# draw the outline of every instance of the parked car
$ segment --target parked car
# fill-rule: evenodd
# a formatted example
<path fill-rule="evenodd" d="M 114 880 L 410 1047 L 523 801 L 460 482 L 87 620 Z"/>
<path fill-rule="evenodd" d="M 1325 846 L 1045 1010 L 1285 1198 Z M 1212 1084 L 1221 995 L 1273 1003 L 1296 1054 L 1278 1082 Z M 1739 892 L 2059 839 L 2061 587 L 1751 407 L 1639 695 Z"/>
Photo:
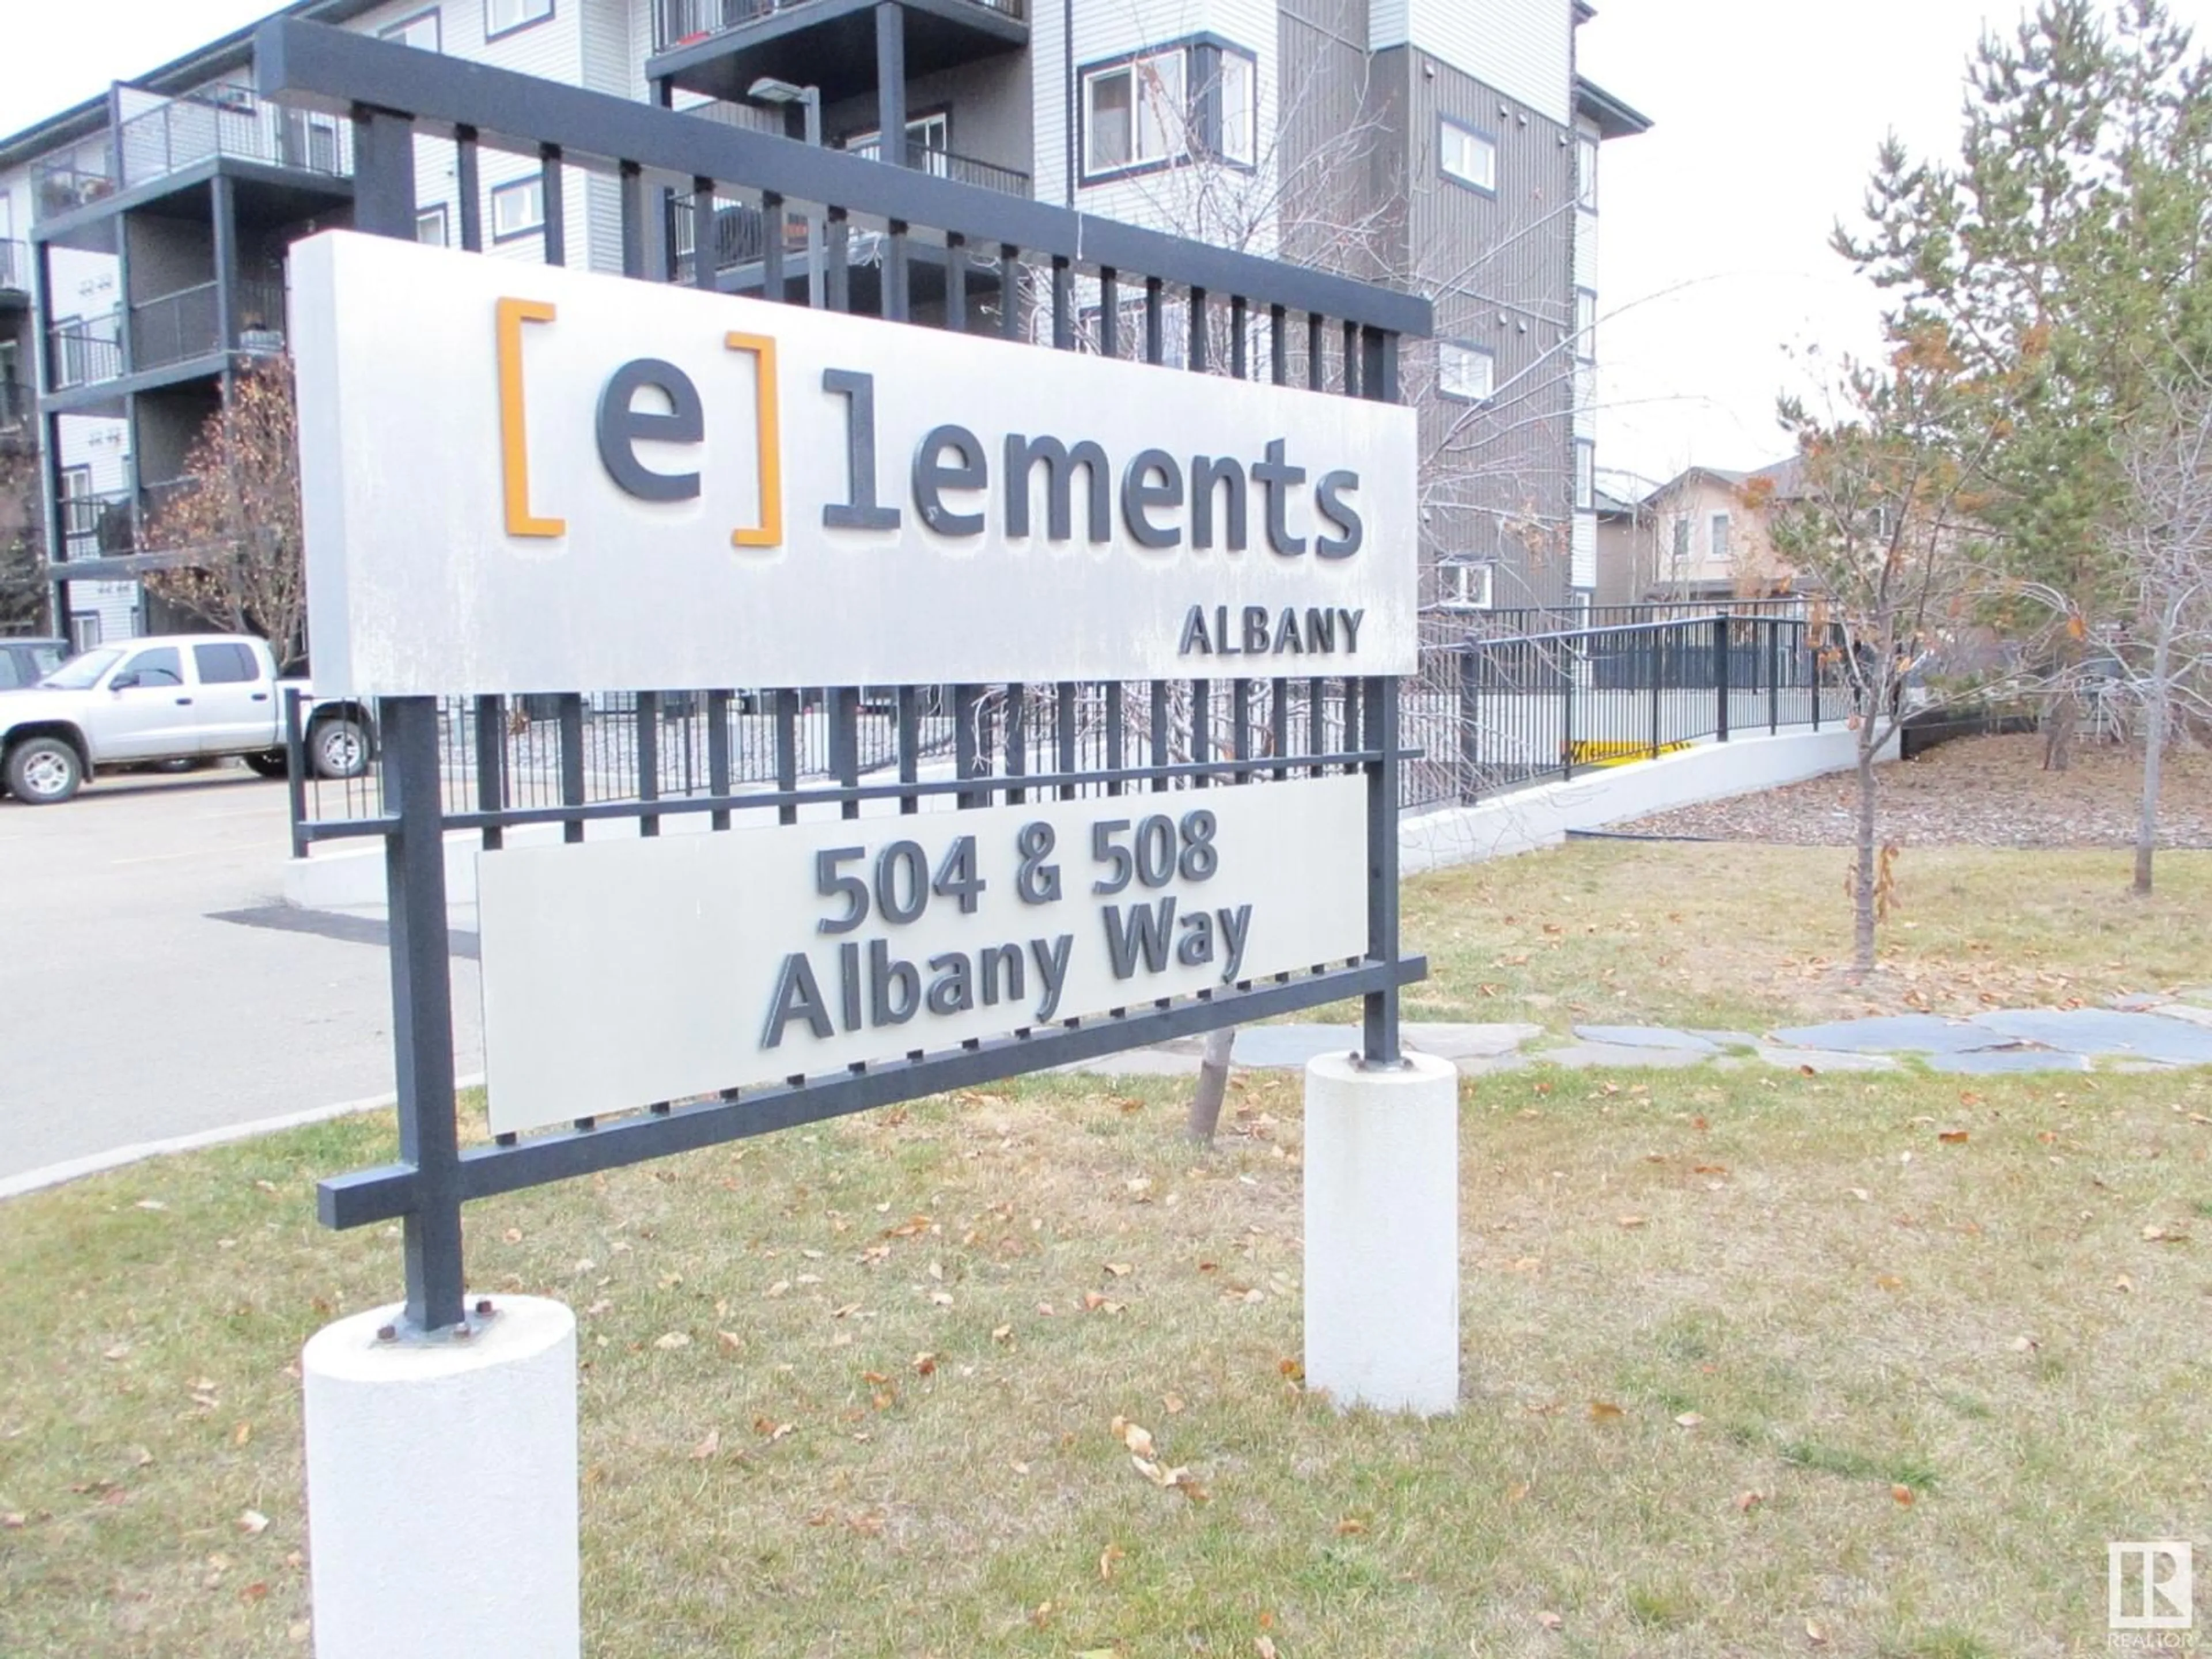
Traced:
<path fill-rule="evenodd" d="M 0 635 L 0 692 L 29 687 L 61 665 L 70 654 L 69 642 L 63 639 Z"/>
<path fill-rule="evenodd" d="M 31 688 L 0 698 L 0 782 L 19 800 L 37 805 L 66 801 L 100 767 L 238 756 L 263 776 L 283 776 L 286 768 L 283 695 L 292 682 L 280 680 L 270 647 L 259 640 L 234 635 L 149 636 L 92 650 L 65 662 Z M 368 711 L 356 702 L 308 700 L 302 712 L 307 763 L 319 777 L 358 777 L 370 764 L 375 736 Z"/>

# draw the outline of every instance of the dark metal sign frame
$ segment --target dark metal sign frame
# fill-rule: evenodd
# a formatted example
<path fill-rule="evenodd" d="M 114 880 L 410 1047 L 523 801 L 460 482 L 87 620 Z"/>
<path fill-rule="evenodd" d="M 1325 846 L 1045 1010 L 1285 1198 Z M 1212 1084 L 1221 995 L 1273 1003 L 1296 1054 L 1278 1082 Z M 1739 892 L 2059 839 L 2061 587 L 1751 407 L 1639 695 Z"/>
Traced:
<path fill-rule="evenodd" d="M 403 1223 L 407 1322 L 425 1333 L 466 1324 L 461 1206 L 477 1199 L 1358 996 L 1367 1063 L 1399 1065 L 1399 988 L 1425 976 L 1425 962 L 1399 954 L 1397 828 L 1400 763 L 1398 682 L 1376 678 L 1231 682 L 1226 719 L 1213 724 L 1209 681 L 1107 684 L 1103 763 L 1084 765 L 1070 716 L 1078 687 L 1054 687 L 1054 770 L 1032 769 L 1023 687 L 996 691 L 1006 723 L 1003 756 L 981 736 L 993 687 L 953 687 L 954 777 L 921 779 L 914 716 L 924 688 L 898 687 L 898 781 L 862 784 L 854 737 L 860 688 L 828 691 L 833 784 L 804 787 L 790 765 L 799 693 L 775 692 L 780 763 L 773 791 L 735 790 L 726 739 L 730 690 L 707 691 L 710 764 L 704 793 L 665 795 L 652 742 L 639 743 L 635 795 L 587 804 L 583 787 L 580 696 L 561 693 L 562 805 L 515 805 L 498 762 L 505 699 L 476 699 L 478 763 L 471 804 L 444 798 L 439 700 L 409 696 L 380 701 L 382 811 L 302 827 L 307 840 L 380 837 L 386 852 L 400 1161 L 321 1182 L 318 1206 L 325 1225 Z M 687 1103 L 613 1103 L 608 1121 L 462 1148 L 456 1112 L 444 853 L 448 831 L 476 831 L 495 850 L 510 827 L 557 821 L 574 842 L 591 818 L 634 818 L 647 837 L 671 815 L 706 812 L 718 831 L 740 810 L 771 809 L 787 824 L 803 805 L 832 803 L 854 817 L 865 800 L 894 798 L 910 813 L 926 795 L 951 793 L 959 811 L 1051 793 L 1061 797 L 1238 787 L 1349 771 L 1364 775 L 1369 937 L 1363 957 L 893 1060 Z M 1395 402 L 1400 337 L 1429 331 L 1430 307 L 1417 298 L 863 159 L 284 18 L 256 35 L 260 92 L 276 101 L 344 112 L 356 123 L 356 229 L 406 239 L 415 235 L 414 141 L 419 131 L 455 143 L 463 247 L 482 250 L 478 152 L 484 146 L 537 156 L 544 174 L 545 262 L 568 264 L 562 187 L 566 169 L 580 166 L 620 180 L 624 274 L 668 277 L 673 261 L 652 245 L 653 198 L 688 189 L 696 204 L 694 248 L 710 248 L 717 191 L 756 197 L 765 214 L 802 201 L 826 211 L 830 309 L 852 309 L 842 261 L 854 215 L 883 224 L 881 315 L 909 320 L 911 253 L 945 259 L 945 326 L 969 328 L 969 277 L 994 262 L 1001 331 L 1024 331 L 1012 274 L 1033 267 L 1055 348 L 1075 349 L 1078 276 L 1099 284 L 1099 350 L 1162 365 L 1170 294 L 1188 312 L 1188 367 L 1204 372 L 1219 342 L 1231 374 L 1249 376 L 1255 325 L 1264 318 L 1276 383 L 1302 354 L 1310 388 Z M 1188 709 L 1189 762 L 1173 761 L 1167 709 L 1179 697 Z M 1116 340 L 1121 285 L 1142 303 L 1140 340 Z M 763 291 L 782 295 L 782 238 L 764 241 Z M 1304 752 L 1294 752 L 1288 712 L 1302 698 L 1307 717 Z M 1149 763 L 1126 764 L 1125 725 L 1139 730 Z M 659 698 L 641 693 L 635 716 L 649 736 Z M 695 259 L 694 281 L 714 287 L 713 261 Z"/>

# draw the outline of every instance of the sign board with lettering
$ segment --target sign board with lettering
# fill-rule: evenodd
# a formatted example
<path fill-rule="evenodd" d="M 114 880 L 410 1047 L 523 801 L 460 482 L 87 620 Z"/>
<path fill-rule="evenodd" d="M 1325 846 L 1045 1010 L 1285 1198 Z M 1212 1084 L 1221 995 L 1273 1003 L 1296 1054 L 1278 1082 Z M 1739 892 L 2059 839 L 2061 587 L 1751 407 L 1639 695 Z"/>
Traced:
<path fill-rule="evenodd" d="M 495 1133 L 523 1131 L 635 1105 L 947 1048 L 967 1041 L 1346 963 L 1367 950 L 1367 890 L 1344 851 L 1360 846 L 1367 783 L 1356 775 L 1250 787 L 1136 794 L 501 851 L 480 859 L 479 894 L 489 1117 Z"/>
<path fill-rule="evenodd" d="M 965 335 L 331 232 L 297 245 L 291 256 L 311 615 L 319 691 L 362 696 L 1232 676 L 1408 675 L 1416 670 L 1416 416 L 1408 408 Z"/>

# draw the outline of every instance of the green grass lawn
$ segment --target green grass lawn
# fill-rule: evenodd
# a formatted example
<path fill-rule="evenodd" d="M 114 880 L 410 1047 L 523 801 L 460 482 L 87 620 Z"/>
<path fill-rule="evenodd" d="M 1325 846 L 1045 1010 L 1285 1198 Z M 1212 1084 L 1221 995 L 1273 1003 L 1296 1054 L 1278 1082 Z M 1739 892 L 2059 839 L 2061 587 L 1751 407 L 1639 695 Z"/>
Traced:
<path fill-rule="evenodd" d="M 1907 849 L 1897 860 L 1898 903 L 1880 939 L 1883 972 L 1863 988 L 1844 983 L 1836 964 L 1849 960 L 1848 849 L 1731 844 L 1593 842 L 1422 876 L 1405 885 L 1403 930 L 1407 946 L 1430 954 L 1432 979 L 1407 993 L 1407 1018 L 1453 1020 L 1528 1019 L 1559 1029 L 1575 1022 L 1662 1022 L 1734 1030 L 1881 1011 L 1971 1013 L 1988 1007 L 2096 1003 L 2114 994 L 2212 984 L 2212 852 L 2166 852 L 2158 862 L 2159 890 L 2141 901 L 2128 893 L 2131 855 L 2124 850 L 2051 852 L 1957 848 Z"/>
<path fill-rule="evenodd" d="M 2212 1366 L 2203 1338 L 2212 1287 L 2212 1073 L 1994 1079 L 1807 1075 L 1750 1069 L 1496 1075 L 1462 1090 L 1462 1409 L 1433 1423 L 1336 1411 L 1298 1384 L 1301 1109 L 1294 1076 L 1240 1076 L 1218 1151 L 1182 1144 L 1181 1084 L 1043 1077 L 481 1204 L 468 1222 L 476 1288 L 559 1297 L 580 1316 L 586 1650 L 599 1659 L 876 1655 L 1309 1656 L 2052 1656 L 2104 1650 L 2106 1541 L 2212 1533 Z M 397 1230 L 327 1235 L 313 1220 L 313 1180 L 392 1156 L 381 1114 L 135 1167 L 6 1204 L 0 1228 L 0 1652 L 11 1659 L 293 1655 L 310 1641 L 296 1359 L 313 1330 L 396 1293 Z M 1677 992 L 1662 973 L 1678 928 L 1733 906 L 1745 882 L 1681 854 L 1663 900 L 1621 850 L 1601 847 L 1428 879 L 1407 896 L 1453 998 L 1470 971 L 1500 981 L 1464 1012 L 1534 1006 L 1715 1022 L 1762 1008 L 1756 966 Z M 2084 983 L 2088 957 L 2142 950 L 2185 977 L 2202 951 L 2058 856 L 2037 870 L 2049 912 L 2010 919 L 2008 939 L 2058 938 L 2072 905 L 2107 915 L 2094 949 L 2051 969 Z M 1908 892 L 1928 961 L 1952 959 L 1989 877 Z M 1145 1425 L 1206 1500 L 1146 1481 L 1113 1429 L 1117 1416 Z M 1607 988 L 1640 982 L 1633 937 L 1653 940 L 1648 998 Z M 1766 918 L 1745 950 L 1782 948 Z"/>

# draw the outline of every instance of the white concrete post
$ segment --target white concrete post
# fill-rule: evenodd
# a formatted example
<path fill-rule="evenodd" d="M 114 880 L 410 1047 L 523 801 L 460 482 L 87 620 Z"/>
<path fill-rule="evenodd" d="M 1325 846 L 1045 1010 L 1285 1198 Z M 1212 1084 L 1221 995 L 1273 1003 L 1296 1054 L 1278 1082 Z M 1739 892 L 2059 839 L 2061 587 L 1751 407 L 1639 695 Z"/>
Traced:
<path fill-rule="evenodd" d="M 318 1331 L 304 1348 L 305 1426 L 314 1654 L 325 1659 L 577 1659 L 580 1648 L 575 1322 L 568 1307 L 544 1298 L 498 1296 L 495 1313 L 474 1336 L 423 1343 L 379 1340 L 377 1331 L 399 1318 L 397 1306 L 350 1316 Z"/>
<path fill-rule="evenodd" d="M 1409 1053 L 1404 1069 L 1367 1071 L 1351 1055 L 1317 1056 L 1306 1067 L 1304 1176 L 1305 1381 L 1310 1388 L 1327 1389 L 1338 1403 L 1437 1415 L 1455 1410 L 1459 1394 L 1457 1073 L 1449 1061 Z"/>

